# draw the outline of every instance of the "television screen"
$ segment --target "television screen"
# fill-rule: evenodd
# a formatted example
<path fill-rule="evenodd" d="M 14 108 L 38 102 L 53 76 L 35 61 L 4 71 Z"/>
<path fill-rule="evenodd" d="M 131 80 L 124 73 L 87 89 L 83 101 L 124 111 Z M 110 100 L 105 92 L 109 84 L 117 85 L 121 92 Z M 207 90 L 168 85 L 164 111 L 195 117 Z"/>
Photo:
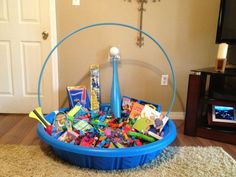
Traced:
<path fill-rule="evenodd" d="M 236 65 L 236 45 L 229 45 L 227 55 L 227 63 L 231 65 Z"/>
<path fill-rule="evenodd" d="M 236 123 L 235 110 L 235 108 L 234 107 L 226 106 L 213 105 L 213 109 L 212 116 L 214 122 L 219 122 L 232 123 Z"/>
<path fill-rule="evenodd" d="M 218 20 L 218 26 L 217 30 L 216 43 L 220 43 L 224 42 L 230 44 L 236 44 L 236 0 L 221 0 L 219 15 Z"/>

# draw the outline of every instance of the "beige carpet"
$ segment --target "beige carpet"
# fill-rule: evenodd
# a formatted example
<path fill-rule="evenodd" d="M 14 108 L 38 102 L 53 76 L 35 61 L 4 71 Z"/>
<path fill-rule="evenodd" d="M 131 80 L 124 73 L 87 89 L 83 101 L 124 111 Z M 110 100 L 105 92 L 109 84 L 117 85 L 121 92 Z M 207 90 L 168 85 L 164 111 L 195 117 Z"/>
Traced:
<path fill-rule="evenodd" d="M 189 177 L 187 176 L 196 177 L 213 177 L 215 176 L 236 177 L 236 161 L 221 148 L 215 147 L 169 147 L 157 158 L 151 163 L 135 169 L 122 171 L 114 171 L 110 172 L 87 169 L 82 169 L 63 162 L 54 156 L 50 148 L 42 145 L 40 146 L 30 146 L 8 145 L 0 145 L 0 177 L 17 176 L 27 177 L 32 176 L 43 176 L 48 177 L 53 176 L 57 177 L 66 176 L 70 177 L 79 176 L 85 177 L 89 176 L 93 177 L 98 176 L 115 176 L 146 177 L 158 176 L 169 177 Z"/>

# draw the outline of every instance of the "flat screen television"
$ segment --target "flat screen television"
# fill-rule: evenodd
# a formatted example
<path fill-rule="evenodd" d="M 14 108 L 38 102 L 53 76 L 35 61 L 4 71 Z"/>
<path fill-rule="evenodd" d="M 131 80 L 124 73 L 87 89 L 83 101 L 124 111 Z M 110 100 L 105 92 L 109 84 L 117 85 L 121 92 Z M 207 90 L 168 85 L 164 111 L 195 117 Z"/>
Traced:
<path fill-rule="evenodd" d="M 236 45 L 229 45 L 227 55 L 226 59 L 227 57 L 227 67 L 230 68 L 231 67 L 232 69 L 232 66 L 235 70 L 236 64 Z M 235 20 L 236 22 L 236 19 Z"/>
<path fill-rule="evenodd" d="M 223 43 L 232 44 L 236 44 L 236 0 L 221 0 L 219 13 L 217 30 L 216 39 L 216 43 Z"/>

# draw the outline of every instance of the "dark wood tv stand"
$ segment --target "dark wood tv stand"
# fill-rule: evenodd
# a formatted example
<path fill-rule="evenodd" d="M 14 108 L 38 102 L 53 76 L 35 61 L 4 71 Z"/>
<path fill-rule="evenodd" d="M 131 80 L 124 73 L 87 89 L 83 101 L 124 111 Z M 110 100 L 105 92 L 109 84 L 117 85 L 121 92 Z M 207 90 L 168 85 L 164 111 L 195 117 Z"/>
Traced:
<path fill-rule="evenodd" d="M 236 70 L 227 70 L 223 73 L 218 72 L 214 71 L 214 68 L 205 68 L 203 69 L 192 70 L 192 72 L 189 76 L 188 90 L 187 99 L 186 112 L 185 121 L 184 134 L 191 136 L 197 136 L 202 137 L 233 144 L 236 144 L 236 124 L 229 123 L 233 126 L 231 127 L 217 126 L 209 124 L 209 116 L 212 116 L 212 105 L 218 105 L 231 106 L 236 108 L 236 90 L 232 92 L 224 89 L 224 84 L 225 78 L 234 77 L 236 78 Z"/>

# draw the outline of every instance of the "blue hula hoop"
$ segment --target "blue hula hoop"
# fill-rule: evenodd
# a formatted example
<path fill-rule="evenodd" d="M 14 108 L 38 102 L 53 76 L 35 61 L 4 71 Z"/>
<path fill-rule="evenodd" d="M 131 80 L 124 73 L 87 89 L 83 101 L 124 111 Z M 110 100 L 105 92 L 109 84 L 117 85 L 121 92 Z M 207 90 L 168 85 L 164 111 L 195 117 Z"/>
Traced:
<path fill-rule="evenodd" d="M 126 24 L 111 22 L 105 22 L 103 23 L 97 23 L 86 26 L 83 27 L 75 30 L 68 34 L 57 43 L 50 52 L 44 62 L 39 76 L 38 85 L 38 104 L 41 108 L 42 106 L 41 100 L 40 98 L 41 92 L 40 88 L 41 86 L 41 82 L 45 68 L 51 56 L 56 49 L 67 39 L 73 35 L 79 32 L 89 28 L 100 26 L 119 26 L 128 28 L 140 32 L 146 36 L 150 39 L 160 48 L 169 64 L 171 71 L 173 83 L 173 90 L 171 102 L 166 115 L 168 116 L 171 111 L 175 100 L 176 92 L 176 78 L 173 66 L 167 54 L 164 49 L 157 40 L 156 40 L 150 35 L 144 31 L 132 26 Z"/>

